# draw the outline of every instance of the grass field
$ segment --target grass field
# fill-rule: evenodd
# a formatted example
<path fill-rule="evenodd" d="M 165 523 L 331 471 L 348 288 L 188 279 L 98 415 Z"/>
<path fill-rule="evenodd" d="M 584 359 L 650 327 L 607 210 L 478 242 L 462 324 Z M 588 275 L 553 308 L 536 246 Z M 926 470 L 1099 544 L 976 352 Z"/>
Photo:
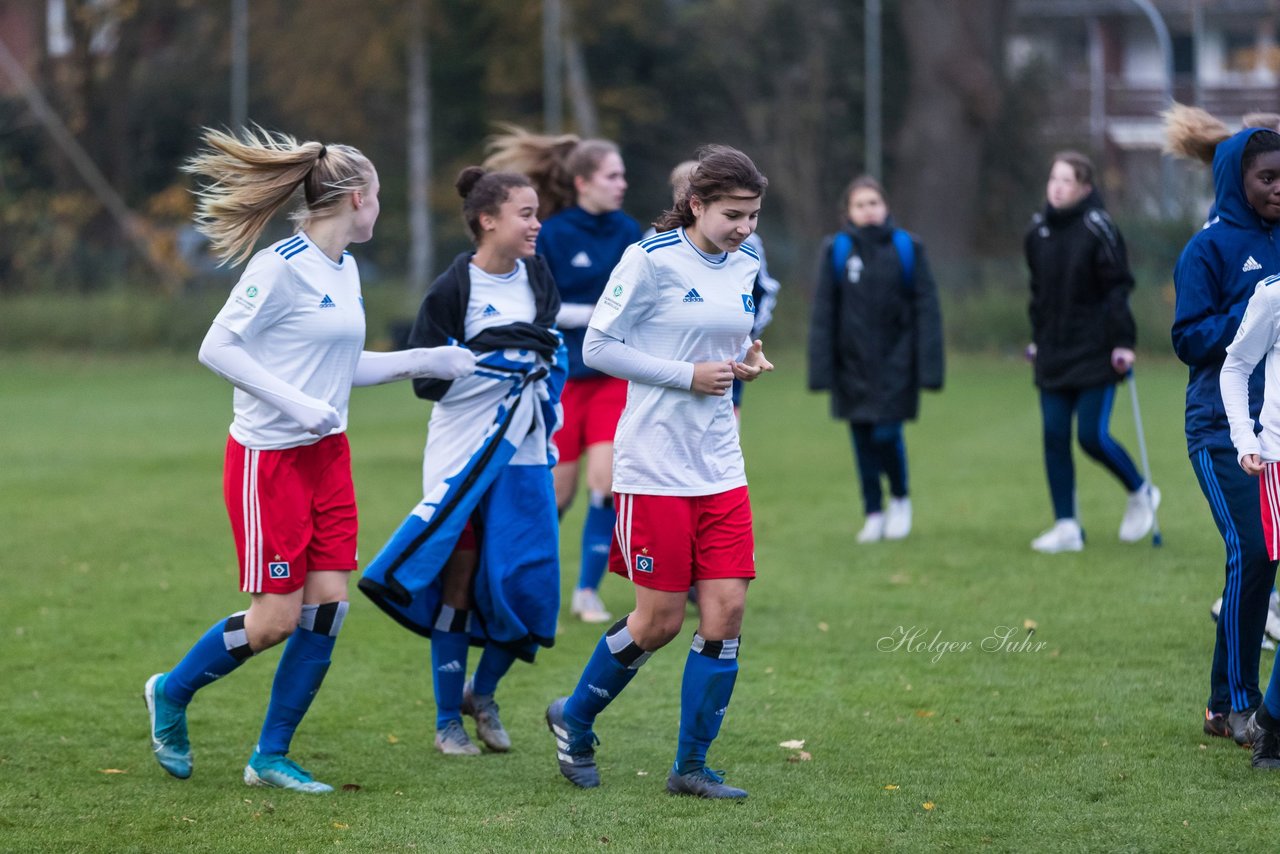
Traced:
<path fill-rule="evenodd" d="M 856 487 L 845 430 L 827 417 L 824 399 L 805 393 L 799 356 L 775 352 L 780 371 L 749 389 L 743 431 L 755 507 L 760 577 L 750 592 L 738 689 L 711 761 L 752 794 L 740 805 L 670 798 L 663 790 L 678 720 L 678 684 L 689 632 L 651 661 L 599 724 L 603 788 L 577 792 L 559 777 L 541 715 L 548 701 L 570 689 L 600 630 L 565 620 L 555 647 L 510 675 L 499 697 L 516 748 L 509 755 L 446 759 L 432 750 L 433 716 L 427 646 L 356 597 L 327 682 L 294 743 L 294 757 L 343 791 L 319 798 L 244 787 L 239 775 L 255 741 L 278 651 L 269 652 L 200 694 L 190 713 L 197 772 L 189 782 L 168 778 L 151 759 L 141 689 L 148 674 L 170 667 L 211 621 L 243 607 L 220 491 L 221 449 L 229 416 L 229 388 L 189 359 L 0 356 L 0 553 L 5 587 L 0 595 L 0 851 L 470 851 L 689 850 L 776 851 L 1275 850 L 1280 776 L 1252 772 L 1245 751 L 1199 732 L 1213 632 L 1206 611 L 1221 585 L 1222 550 L 1184 452 L 1181 411 L 1183 370 L 1172 363 L 1141 367 L 1139 381 L 1156 479 L 1164 491 L 1164 548 L 1116 542 L 1124 495 L 1097 466 L 1081 461 L 1079 503 L 1090 541 L 1083 555 L 1036 556 L 1027 542 L 1052 521 L 1040 459 L 1038 413 L 1025 364 L 993 357 L 955 359 L 944 394 L 926 399 L 922 420 L 908 429 L 917 530 L 907 542 L 854 547 Z M 351 429 L 366 556 L 374 554 L 416 499 L 425 411 L 403 386 L 355 391 Z M 581 501 L 566 525 L 564 593 L 575 578 Z M 921 641 L 964 642 L 945 653 L 882 649 L 913 628 Z M 1116 403 L 1115 432 L 1137 453 L 1126 395 Z M 1016 650 L 984 651 L 982 642 L 1011 626 L 1010 644 L 1023 641 L 1032 622 L 1038 630 Z M 607 603 L 624 613 L 630 592 L 616 577 L 604 585 Z M 807 761 L 779 743 L 802 738 Z"/>

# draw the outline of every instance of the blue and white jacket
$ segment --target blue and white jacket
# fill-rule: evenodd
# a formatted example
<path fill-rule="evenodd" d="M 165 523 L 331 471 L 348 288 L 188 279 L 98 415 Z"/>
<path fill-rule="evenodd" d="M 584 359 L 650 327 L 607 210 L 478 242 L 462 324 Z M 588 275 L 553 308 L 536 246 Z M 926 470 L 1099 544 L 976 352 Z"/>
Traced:
<path fill-rule="evenodd" d="M 1280 271 L 1280 248 L 1276 245 L 1273 232 L 1275 225 L 1262 219 L 1248 204 L 1243 185 L 1242 155 L 1249 138 L 1260 129 L 1252 128 L 1240 131 L 1217 146 L 1213 164 L 1216 216 L 1185 246 L 1174 271 L 1176 297 L 1172 339 L 1177 356 L 1190 367 L 1186 396 L 1185 427 L 1189 454 L 1205 448 L 1233 449 L 1230 431 L 1220 391 L 1219 376 L 1227 348 L 1235 336 L 1246 306 L 1259 280 Z M 1261 364 L 1249 380 L 1249 412 L 1257 420 L 1263 400 L 1263 368 Z"/>

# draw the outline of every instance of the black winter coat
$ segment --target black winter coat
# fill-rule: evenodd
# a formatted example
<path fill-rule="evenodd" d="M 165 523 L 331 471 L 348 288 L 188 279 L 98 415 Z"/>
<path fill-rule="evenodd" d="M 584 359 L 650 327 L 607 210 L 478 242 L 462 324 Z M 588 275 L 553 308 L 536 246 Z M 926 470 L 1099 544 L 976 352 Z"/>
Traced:
<path fill-rule="evenodd" d="M 913 419 L 918 415 L 920 389 L 942 389 L 944 372 L 943 335 L 937 291 L 922 245 L 914 239 L 914 273 L 912 285 L 905 283 L 902 263 L 892 239 L 893 227 L 891 221 L 882 226 L 845 227 L 854 239 L 850 261 L 837 277 L 831 258 L 832 237 L 824 240 L 809 335 L 809 389 L 830 391 L 832 416 L 855 423 L 878 423 Z"/>
<path fill-rule="evenodd" d="M 1083 388 L 1117 382 L 1122 378 L 1109 364 L 1114 347 L 1132 348 L 1137 338 L 1128 300 L 1134 284 L 1123 238 L 1094 191 L 1087 197 L 1072 208 L 1057 210 L 1049 206 L 1034 217 L 1024 242 L 1031 287 L 1030 315 L 1033 340 L 1036 346 L 1035 381 L 1039 388 L 1051 391 Z"/>

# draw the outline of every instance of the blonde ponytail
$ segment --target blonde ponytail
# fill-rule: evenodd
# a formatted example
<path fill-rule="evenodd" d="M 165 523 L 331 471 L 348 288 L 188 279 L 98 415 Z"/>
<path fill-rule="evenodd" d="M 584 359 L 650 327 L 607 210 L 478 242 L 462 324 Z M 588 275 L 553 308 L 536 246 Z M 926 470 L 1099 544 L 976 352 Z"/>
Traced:
<path fill-rule="evenodd" d="M 239 263 L 248 258 L 270 219 L 302 188 L 302 200 L 289 217 L 300 229 L 311 220 L 332 214 L 346 195 L 368 186 L 373 174 L 372 164 L 359 150 L 345 145 L 328 145 L 312 141 L 300 143 L 291 136 L 258 128 L 246 129 L 241 137 L 206 127 L 201 140 L 207 147 L 184 163 L 184 171 L 208 181 L 197 190 L 196 228 L 211 239 L 214 253 L 225 263 Z"/>
<path fill-rule="evenodd" d="M 1164 148 L 1165 152 L 1184 158 L 1212 164 L 1217 145 L 1232 135 L 1228 127 L 1220 120 L 1201 108 L 1175 103 L 1169 108 L 1159 114 L 1163 120 L 1166 140 Z"/>
<path fill-rule="evenodd" d="M 503 133 L 488 138 L 486 149 L 489 153 L 483 165 L 486 170 L 519 173 L 529 177 L 539 197 L 539 218 L 544 219 L 577 203 L 577 193 L 574 181 L 576 177 L 589 178 L 596 173 L 606 156 L 619 153 L 617 145 L 610 141 L 601 139 L 581 139 L 573 134 L 554 136 L 533 134 L 516 125 L 500 124 Z"/>

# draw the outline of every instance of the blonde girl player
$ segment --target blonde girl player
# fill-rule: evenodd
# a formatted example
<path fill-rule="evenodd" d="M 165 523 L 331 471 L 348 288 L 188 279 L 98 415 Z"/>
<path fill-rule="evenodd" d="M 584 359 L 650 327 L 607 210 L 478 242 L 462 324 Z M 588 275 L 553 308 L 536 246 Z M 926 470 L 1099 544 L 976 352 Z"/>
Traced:
<path fill-rule="evenodd" d="M 198 689 L 226 675 L 258 653 L 287 640 L 277 668 L 261 735 L 244 771 L 245 783 L 316 793 L 333 790 L 288 758 L 291 738 L 323 680 L 347 610 L 347 579 L 356 566 L 357 515 L 346 432 L 350 387 L 424 376 L 456 378 L 473 372 L 476 357 L 464 348 L 446 347 L 383 353 L 364 352 L 365 322 L 358 270 L 346 246 L 370 240 L 379 211 L 377 171 L 366 157 L 350 146 L 297 141 L 290 136 L 257 131 L 238 137 L 206 129 L 203 149 L 185 168 L 208 183 L 198 194 L 198 224 L 224 262 L 248 257 L 268 220 L 297 194 L 302 199 L 291 217 L 299 230 L 253 255 L 201 345 L 199 361 L 234 385 L 234 414 L 225 454 L 224 495 L 239 557 L 241 590 L 251 595 L 249 608 L 217 621 L 170 671 L 152 676 L 144 686 L 154 752 L 162 768 L 185 780 L 193 772 L 185 709 Z"/>
<path fill-rule="evenodd" d="M 547 263 L 562 301 L 556 320 L 569 352 L 569 377 L 562 394 L 564 422 L 554 437 L 560 458 L 553 472 L 558 511 L 563 516 L 573 502 L 584 467 L 589 502 L 582 530 L 579 577 L 572 596 L 570 611 L 586 623 L 604 623 L 612 617 L 597 592 L 605 572 L 616 518 L 611 491 L 614 434 L 626 400 L 626 381 L 594 370 L 583 361 L 582 344 L 592 312 L 624 250 L 641 238 L 641 226 L 622 210 L 627 185 L 625 165 L 616 143 L 601 139 L 580 140 L 576 135 L 541 136 L 515 129 L 493 140 L 487 166 L 521 172 L 532 180 L 538 192 L 543 226 L 537 241 L 537 252 Z"/>
<path fill-rule="evenodd" d="M 666 783 L 670 792 L 712 798 L 745 798 L 746 791 L 726 785 L 721 774 L 706 767 L 706 752 L 719 731 L 737 676 L 739 637 L 748 583 L 755 575 L 751 513 L 741 449 L 729 391 L 734 377 L 748 382 L 774 367 L 763 356 L 761 341 L 748 338 L 755 319 L 752 291 L 760 260 L 743 244 L 755 229 L 767 180 L 744 153 L 722 145 L 702 148 L 686 194 L 655 224 L 660 233 L 626 250 L 595 310 L 583 345 L 587 364 L 629 381 L 628 399 L 615 439 L 614 488 L 619 517 L 609 569 L 633 580 L 636 608 L 602 635 L 572 695 L 554 701 L 546 711 L 562 775 L 581 788 L 596 787 L 600 781 L 594 757 L 595 718 L 624 688 L 650 655 L 676 637 L 682 626 L 688 589 L 696 586 L 701 616 L 685 665 L 681 695 L 681 719 L 675 763 Z"/>

